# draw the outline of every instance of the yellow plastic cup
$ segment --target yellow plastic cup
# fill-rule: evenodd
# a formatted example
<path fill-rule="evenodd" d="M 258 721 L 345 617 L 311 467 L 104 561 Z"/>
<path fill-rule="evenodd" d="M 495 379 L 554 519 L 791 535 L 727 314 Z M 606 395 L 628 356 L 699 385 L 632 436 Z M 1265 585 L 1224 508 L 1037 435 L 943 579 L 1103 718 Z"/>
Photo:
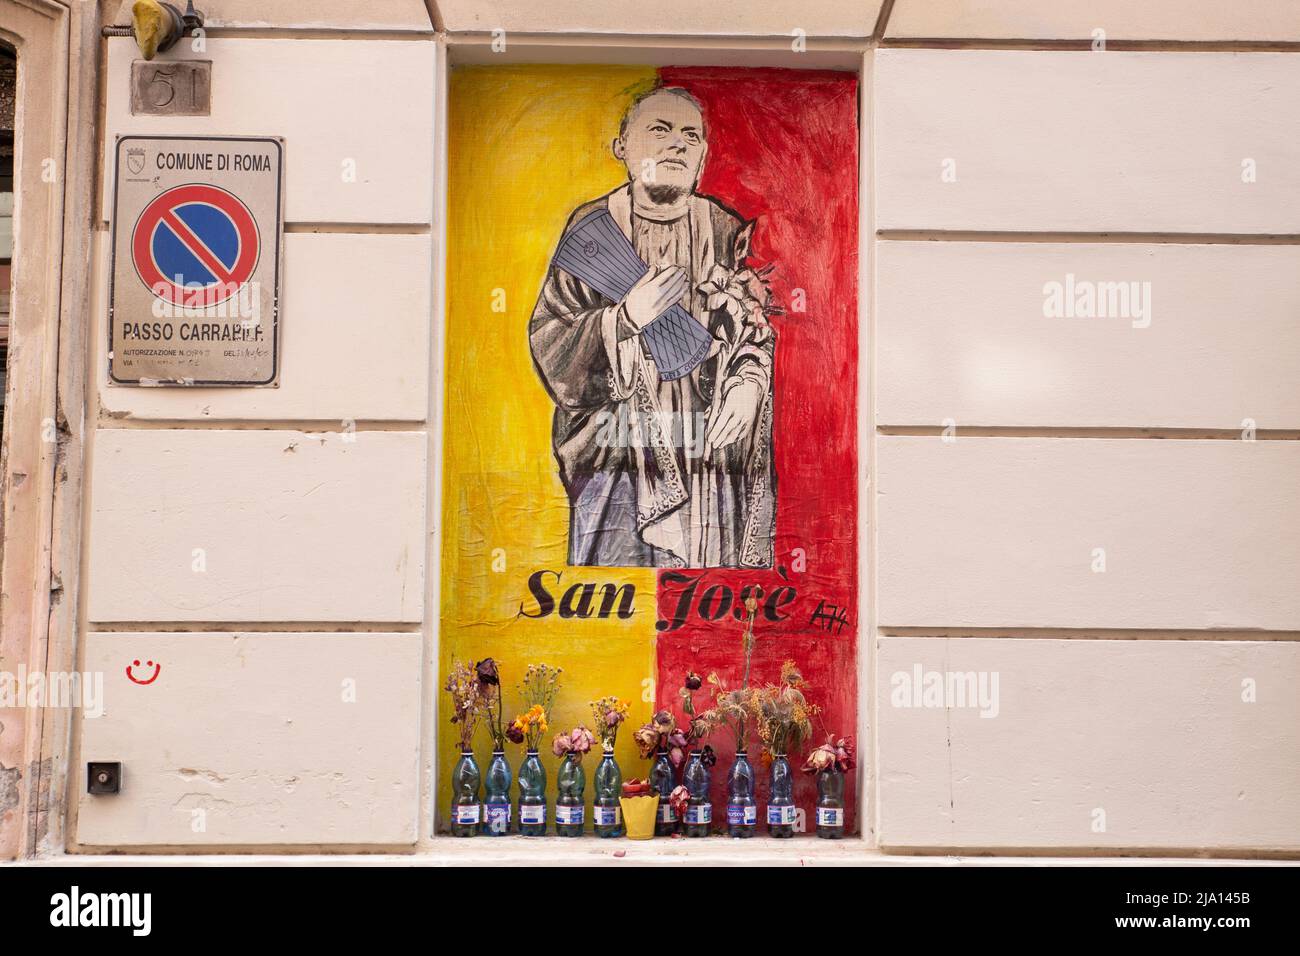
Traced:
<path fill-rule="evenodd" d="M 653 838 L 660 796 L 656 793 L 647 796 L 631 797 L 619 797 L 626 826 L 626 834 L 629 839 L 638 840 L 647 840 Z"/>

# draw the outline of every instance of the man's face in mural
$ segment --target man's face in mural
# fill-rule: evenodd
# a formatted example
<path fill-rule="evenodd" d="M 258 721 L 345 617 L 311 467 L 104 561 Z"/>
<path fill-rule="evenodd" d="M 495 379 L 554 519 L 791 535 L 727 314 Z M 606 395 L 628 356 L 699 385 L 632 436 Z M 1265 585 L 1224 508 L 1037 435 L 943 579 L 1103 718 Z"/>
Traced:
<path fill-rule="evenodd" d="M 648 96 L 633 108 L 619 137 L 613 144 L 614 155 L 624 163 L 635 188 L 642 188 L 654 203 L 671 203 L 694 190 L 707 150 L 702 114 L 695 104 L 685 97 L 661 90 Z"/>

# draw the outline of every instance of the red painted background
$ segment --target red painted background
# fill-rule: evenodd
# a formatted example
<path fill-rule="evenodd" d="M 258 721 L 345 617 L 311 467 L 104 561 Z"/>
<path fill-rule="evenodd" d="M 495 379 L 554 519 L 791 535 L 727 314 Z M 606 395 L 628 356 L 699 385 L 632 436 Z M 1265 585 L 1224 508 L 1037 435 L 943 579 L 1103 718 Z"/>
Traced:
<path fill-rule="evenodd" d="M 696 595 L 715 584 L 730 585 L 735 593 L 756 582 L 768 593 L 787 584 L 798 596 L 782 610 L 789 619 L 757 622 L 751 684 L 776 681 L 782 660 L 794 659 L 810 685 L 804 693 L 823 710 L 814 721 L 813 747 L 829 733 L 856 735 L 857 611 L 857 380 L 858 88 L 852 73 L 669 67 L 660 71 L 665 85 L 687 88 L 704 106 L 709 148 L 700 189 L 748 219 L 758 218 L 750 262 L 776 264 L 771 281 L 775 298 L 788 312 L 776 318 L 774 445 L 777 480 L 776 556 L 785 573 L 728 569 L 684 572 L 702 578 Z M 658 704 L 680 710 L 677 694 L 686 671 L 717 672 L 731 687 L 740 685 L 742 624 L 730 615 L 708 624 L 694 613 L 680 629 L 658 633 Z M 725 825 L 725 785 L 735 745 L 725 731 L 709 739 L 720 758 L 713 772 L 715 823 Z M 812 830 L 816 793 L 814 777 L 800 773 L 795 794 Z M 668 586 L 661 571 L 658 588 L 659 618 L 671 619 L 684 585 Z M 847 623 L 828 630 L 810 619 L 821 600 L 847 613 Z M 757 773 L 761 833 L 767 785 L 756 741 L 748 748 Z M 847 828 L 856 830 L 852 774 L 846 792 Z M 806 293 L 806 312 L 791 312 L 795 288 Z M 796 573 L 796 548 L 806 554 L 806 569 Z M 697 693 L 697 710 L 708 706 L 708 694 Z M 791 764 L 802 764 L 803 755 L 790 754 Z"/>

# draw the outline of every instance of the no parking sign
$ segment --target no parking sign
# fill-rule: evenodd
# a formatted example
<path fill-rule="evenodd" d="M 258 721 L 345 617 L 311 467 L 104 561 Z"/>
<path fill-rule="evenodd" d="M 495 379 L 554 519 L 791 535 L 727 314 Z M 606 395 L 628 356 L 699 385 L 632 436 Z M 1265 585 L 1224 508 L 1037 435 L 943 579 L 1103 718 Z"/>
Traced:
<path fill-rule="evenodd" d="M 279 362 L 280 252 L 282 236 L 282 141 L 272 138 L 124 136 L 117 141 L 109 314 L 109 381 L 118 385 L 277 386 Z"/>

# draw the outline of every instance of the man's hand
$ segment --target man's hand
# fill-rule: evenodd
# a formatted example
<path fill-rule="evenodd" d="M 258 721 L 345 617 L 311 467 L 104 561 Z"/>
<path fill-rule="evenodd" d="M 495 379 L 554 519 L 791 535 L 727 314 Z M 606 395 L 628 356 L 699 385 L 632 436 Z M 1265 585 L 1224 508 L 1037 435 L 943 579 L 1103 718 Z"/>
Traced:
<path fill-rule="evenodd" d="M 743 379 L 726 391 L 722 404 L 707 429 L 705 447 L 706 456 L 715 448 L 722 448 L 745 436 L 752 428 L 757 418 L 763 395 L 762 390 L 758 384 L 748 379 Z"/>
<path fill-rule="evenodd" d="M 623 304 L 627 317 L 638 333 L 681 298 L 687 292 L 688 278 L 684 269 L 674 266 L 656 272 L 650 269 L 625 296 Z"/>

